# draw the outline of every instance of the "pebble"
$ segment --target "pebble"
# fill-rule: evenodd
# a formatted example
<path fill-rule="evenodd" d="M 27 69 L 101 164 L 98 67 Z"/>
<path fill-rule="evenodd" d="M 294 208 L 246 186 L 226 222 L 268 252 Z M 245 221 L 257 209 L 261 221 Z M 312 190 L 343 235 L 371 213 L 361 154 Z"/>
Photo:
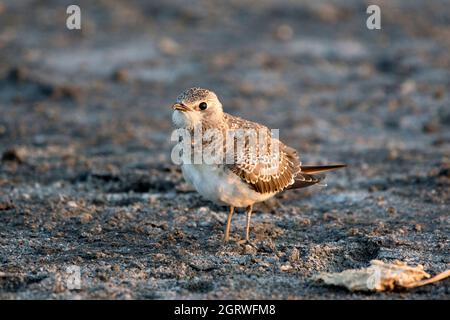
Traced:
<path fill-rule="evenodd" d="M 284 266 L 283 264 L 280 268 L 281 271 L 286 272 L 291 270 L 294 268 L 289 264 L 285 264 Z"/>
<path fill-rule="evenodd" d="M 284 41 L 288 41 L 292 39 L 294 35 L 294 32 L 291 26 L 284 24 L 282 25 L 280 25 L 276 30 L 275 37 L 279 40 Z"/>
<path fill-rule="evenodd" d="M 298 249 L 297 248 L 293 248 L 290 253 L 289 256 L 289 261 L 292 263 L 298 261 L 299 259 L 300 254 Z"/>

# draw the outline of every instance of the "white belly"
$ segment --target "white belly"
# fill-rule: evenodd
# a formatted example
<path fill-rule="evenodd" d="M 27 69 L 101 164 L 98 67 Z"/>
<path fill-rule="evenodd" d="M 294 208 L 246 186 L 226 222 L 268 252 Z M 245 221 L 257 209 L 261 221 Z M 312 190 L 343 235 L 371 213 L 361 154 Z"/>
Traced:
<path fill-rule="evenodd" d="M 221 205 L 228 205 L 236 207 L 245 207 L 254 203 L 264 201 L 276 194 L 272 193 L 261 194 L 253 190 L 236 175 L 222 166 L 202 164 L 182 164 L 182 171 L 187 182 L 191 184 L 202 196 L 209 200 Z"/>

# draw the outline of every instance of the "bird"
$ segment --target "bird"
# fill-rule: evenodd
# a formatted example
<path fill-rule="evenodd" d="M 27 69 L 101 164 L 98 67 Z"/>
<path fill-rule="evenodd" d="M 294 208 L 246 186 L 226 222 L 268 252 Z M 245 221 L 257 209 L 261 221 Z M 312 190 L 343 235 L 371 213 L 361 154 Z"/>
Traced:
<path fill-rule="evenodd" d="M 232 218 L 236 208 L 245 208 L 246 214 L 246 228 L 245 239 L 237 242 L 252 244 L 250 240 L 250 231 L 251 217 L 254 204 L 265 201 L 283 191 L 307 187 L 320 183 L 324 178 L 323 172 L 330 171 L 346 167 L 346 164 L 316 165 L 302 165 L 297 151 L 293 148 L 288 146 L 272 135 L 268 127 L 224 112 L 222 103 L 213 91 L 198 87 L 194 87 L 183 91 L 172 105 L 172 121 L 176 129 L 182 129 L 192 134 L 197 130 L 204 134 L 209 130 L 217 132 L 224 137 L 230 132 L 239 130 L 257 132 L 257 136 L 262 136 L 262 147 L 253 143 L 248 139 L 241 143 L 240 153 L 235 146 L 224 150 L 222 161 L 189 161 L 185 159 L 181 163 L 181 169 L 184 179 L 203 197 L 219 205 L 229 207 L 228 215 L 224 232 L 224 241 L 228 242 L 230 238 L 230 230 Z M 199 142 L 203 148 L 213 146 L 217 148 L 222 148 L 224 144 L 220 139 L 213 144 L 210 140 L 203 138 L 190 140 L 189 147 L 194 148 Z M 232 161 L 223 161 L 231 151 L 238 154 L 232 155 Z M 269 147 L 276 145 L 278 153 Z M 237 138 L 233 136 L 233 143 Z"/>

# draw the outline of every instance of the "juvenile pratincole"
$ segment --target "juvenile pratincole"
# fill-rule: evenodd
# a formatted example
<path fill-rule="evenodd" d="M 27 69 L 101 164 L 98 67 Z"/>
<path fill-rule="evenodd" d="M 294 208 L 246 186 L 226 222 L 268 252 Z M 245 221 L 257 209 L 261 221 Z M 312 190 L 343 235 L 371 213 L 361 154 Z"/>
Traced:
<path fill-rule="evenodd" d="M 190 184 L 205 198 L 220 205 L 226 205 L 230 207 L 224 237 L 225 242 L 229 240 L 230 226 L 235 207 L 245 207 L 247 216 L 246 223 L 246 234 L 244 242 L 249 242 L 250 222 L 253 204 L 264 201 L 285 190 L 307 187 L 320 182 L 324 177 L 321 173 L 345 167 L 344 163 L 323 166 L 311 165 L 305 166 L 301 164 L 298 154 L 294 149 L 285 145 L 273 136 L 271 131 L 263 125 L 224 113 L 222 105 L 215 93 L 209 90 L 200 88 L 190 88 L 179 95 L 172 107 L 174 111 L 172 117 L 173 122 L 176 127 L 190 133 L 194 138 L 196 129 L 204 135 L 199 139 L 192 139 L 188 145 L 192 149 L 200 141 L 203 150 L 210 150 L 211 146 L 224 151 L 221 161 L 209 161 L 203 152 L 203 160 L 199 162 L 182 160 L 181 167 L 184 178 Z M 252 140 L 246 132 L 256 133 L 257 139 Z M 234 143 L 231 148 L 226 141 L 231 135 Z M 208 131 L 219 135 L 221 139 L 211 139 L 212 135 Z M 232 152 L 231 161 L 226 156 Z M 239 134 L 230 135 L 231 131 Z M 213 151 L 208 156 L 212 157 Z"/>

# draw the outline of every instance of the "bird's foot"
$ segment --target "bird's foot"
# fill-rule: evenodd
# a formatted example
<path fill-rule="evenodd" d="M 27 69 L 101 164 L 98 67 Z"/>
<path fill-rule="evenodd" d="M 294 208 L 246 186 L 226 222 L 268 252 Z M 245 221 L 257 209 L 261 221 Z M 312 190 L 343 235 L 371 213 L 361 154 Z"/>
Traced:
<path fill-rule="evenodd" d="M 258 247 L 252 242 L 248 239 L 243 239 L 236 242 L 240 245 L 248 245 L 254 248 L 254 249 L 258 249 Z"/>

